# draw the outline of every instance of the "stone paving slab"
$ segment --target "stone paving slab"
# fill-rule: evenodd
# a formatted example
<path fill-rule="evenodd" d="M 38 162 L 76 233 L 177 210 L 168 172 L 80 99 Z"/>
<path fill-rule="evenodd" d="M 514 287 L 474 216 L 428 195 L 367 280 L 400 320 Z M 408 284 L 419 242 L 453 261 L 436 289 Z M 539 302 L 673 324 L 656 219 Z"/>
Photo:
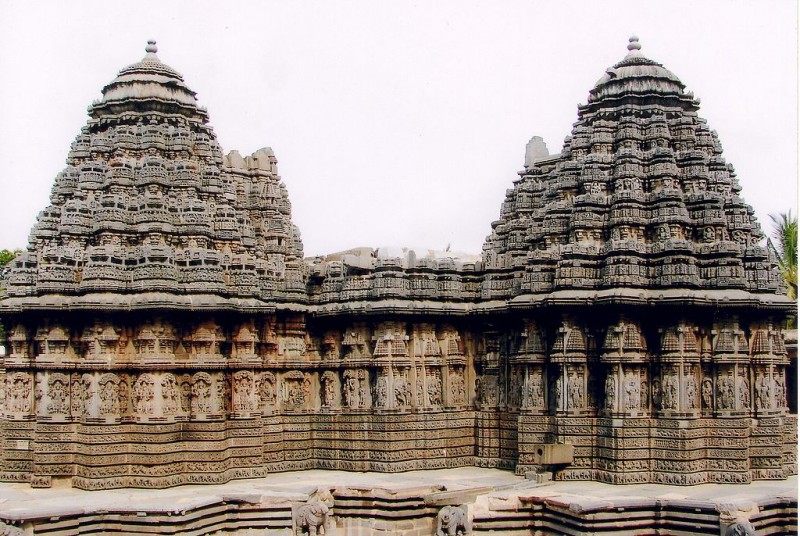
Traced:
<path fill-rule="evenodd" d="M 199 507 L 224 501 L 241 501 L 256 504 L 302 502 L 319 488 L 380 489 L 391 495 L 427 490 L 431 494 L 451 493 L 478 496 L 475 509 L 485 511 L 516 509 L 521 502 L 545 500 L 577 511 L 608 507 L 620 507 L 657 501 L 686 501 L 691 503 L 748 505 L 775 498 L 788 498 L 797 501 L 798 481 L 796 476 L 784 481 L 758 481 L 748 485 L 707 484 L 687 487 L 651 484 L 629 485 L 612 485 L 595 482 L 554 482 L 536 483 L 505 471 L 470 467 L 462 468 L 387 474 L 316 470 L 280 473 L 257 479 L 237 481 L 221 485 L 191 485 L 159 490 L 139 489 L 119 489 L 104 491 L 87 491 L 69 488 L 34 489 L 25 484 L 0 484 L 0 517 L 11 520 L 24 520 L 51 517 L 110 512 L 182 513 Z"/>

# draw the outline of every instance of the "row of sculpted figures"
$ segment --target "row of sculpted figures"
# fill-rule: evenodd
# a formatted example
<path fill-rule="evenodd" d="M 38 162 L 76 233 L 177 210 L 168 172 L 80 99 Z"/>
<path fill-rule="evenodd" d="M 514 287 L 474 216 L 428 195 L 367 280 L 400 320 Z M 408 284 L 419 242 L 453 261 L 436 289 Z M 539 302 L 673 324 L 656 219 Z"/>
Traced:
<path fill-rule="evenodd" d="M 77 372 L 47 370 L 34 373 L 27 371 L 6 371 L 0 379 L 0 409 L 7 420 L 23 420 L 110 422 L 156 422 L 190 420 L 217 420 L 227 418 L 250 418 L 278 413 L 389 410 L 463 408 L 467 404 L 463 366 L 421 366 L 414 368 L 405 367 L 371 370 L 366 368 L 317 371 L 288 370 L 266 371 L 251 370 L 184 372 L 171 371 Z"/>
<path fill-rule="evenodd" d="M 787 373 L 782 367 L 733 365 L 715 367 L 693 364 L 657 368 L 645 365 L 623 366 L 607 366 L 597 363 L 579 365 L 551 366 L 525 365 L 511 368 L 510 374 L 503 371 L 477 375 L 474 383 L 476 406 L 483 409 L 501 408 L 539 414 L 587 416 L 604 416 L 648 417 L 654 414 L 663 417 L 773 415 L 787 411 Z"/>
<path fill-rule="evenodd" d="M 470 400 L 466 367 L 460 365 L 438 366 L 421 365 L 317 371 L 273 371 L 147 372 L 133 373 L 45 371 L 36 372 L 8 371 L 0 381 L 0 407 L 7 419 L 82 420 L 135 420 L 248 418 L 282 412 L 444 409 L 466 409 Z M 475 406 L 482 409 L 514 409 L 537 414 L 644 417 L 653 414 L 664 417 L 773 415 L 784 412 L 787 406 L 786 370 L 781 366 L 729 364 L 712 366 L 697 363 L 660 366 L 588 363 L 560 365 L 517 364 L 496 374 L 478 374 L 474 380 Z"/>
<path fill-rule="evenodd" d="M 787 366 L 789 362 L 781 330 L 771 322 L 754 322 L 745 333 L 737 319 L 728 318 L 705 328 L 684 321 L 652 329 L 655 349 L 651 350 L 639 322 L 623 318 L 604 330 L 590 330 L 573 318 L 566 318 L 556 327 L 548 340 L 541 325 L 534 321 L 526 321 L 523 330 L 508 337 L 498 333 L 486 346 L 487 351 L 476 358 L 475 399 L 478 407 L 488 409 L 496 407 L 538 414 L 585 416 L 658 417 L 744 416 L 768 416 L 784 413 L 788 405 Z"/>
<path fill-rule="evenodd" d="M 4 413 L 13 418 L 48 416 L 55 418 L 217 418 L 228 414 L 244 418 L 264 412 L 373 409 L 398 410 L 463 408 L 468 407 L 518 409 L 540 414 L 631 416 L 720 416 L 771 415 L 786 411 L 788 358 L 781 330 L 770 320 L 741 321 L 733 316 L 704 324 L 686 321 L 658 324 L 623 317 L 601 330 L 574 316 L 556 321 L 523 320 L 517 328 L 509 322 L 492 332 L 485 325 L 457 326 L 453 323 L 409 322 L 395 320 L 359 321 L 309 330 L 302 314 L 257 322 L 251 319 L 226 330 L 210 319 L 179 331 L 172 323 L 156 319 L 128 328 L 98 321 L 80 330 L 50 322 L 34 330 L 18 324 L 9 335 L 10 354 L 4 358 Z"/>

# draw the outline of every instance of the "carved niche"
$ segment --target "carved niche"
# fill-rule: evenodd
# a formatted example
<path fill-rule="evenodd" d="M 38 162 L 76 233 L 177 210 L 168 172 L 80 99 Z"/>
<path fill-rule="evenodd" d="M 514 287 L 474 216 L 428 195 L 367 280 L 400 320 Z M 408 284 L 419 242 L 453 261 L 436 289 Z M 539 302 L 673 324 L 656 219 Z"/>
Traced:
<path fill-rule="evenodd" d="M 276 404 L 276 380 L 274 374 L 270 372 L 262 372 L 261 375 L 258 389 L 259 403 L 259 407 L 263 412 L 274 411 Z"/>
<path fill-rule="evenodd" d="M 111 359 L 118 353 L 122 345 L 121 336 L 121 331 L 113 325 L 106 323 L 97 322 L 91 326 L 85 328 L 81 336 L 81 341 L 84 347 L 85 357 L 89 359 Z"/>
<path fill-rule="evenodd" d="M 288 372 L 283 376 L 282 389 L 282 403 L 283 407 L 289 410 L 299 411 L 310 409 L 312 389 L 311 388 L 311 378 L 309 374 L 305 374 L 296 370 Z"/>
<path fill-rule="evenodd" d="M 338 392 L 339 388 L 338 383 L 338 376 L 335 372 L 328 370 L 323 373 L 320 380 L 321 386 L 320 400 L 323 407 L 332 408 L 339 406 L 339 399 Z"/>
<path fill-rule="evenodd" d="M 59 362 L 70 357 L 72 352 L 69 333 L 64 327 L 56 325 L 49 327 L 40 327 L 34 339 L 38 348 L 37 357 L 37 361 Z"/>
<path fill-rule="evenodd" d="M 134 413 L 137 418 L 144 418 L 154 416 L 156 411 L 155 390 L 156 381 L 153 375 L 146 373 L 140 375 L 135 381 L 132 387 L 132 396 Z"/>
<path fill-rule="evenodd" d="M 225 337 L 220 327 L 216 324 L 212 322 L 206 322 L 195 329 L 186 339 L 183 343 L 189 346 L 189 351 L 192 359 L 203 360 L 214 360 L 222 358 L 221 348 L 221 344 L 225 342 Z"/>
<path fill-rule="evenodd" d="M 369 359 L 373 356 L 370 349 L 369 340 L 369 330 L 365 323 L 358 323 L 345 330 L 341 342 L 344 353 L 344 358 L 348 360 Z"/>
<path fill-rule="evenodd" d="M 233 373 L 233 411 L 240 414 L 248 414 L 256 410 L 256 396 L 254 376 L 252 371 L 239 370 Z"/>
<path fill-rule="evenodd" d="M 172 325 L 161 321 L 157 321 L 152 324 L 145 324 L 138 329 L 134 338 L 133 343 L 137 354 L 140 358 L 147 359 L 173 359 L 178 342 L 178 336 L 176 331 Z"/>
<path fill-rule="evenodd" d="M 191 379 L 191 413 L 193 417 L 200 416 L 205 416 L 214 413 L 214 393 L 213 389 L 214 381 L 210 374 L 203 372 L 196 372 Z"/>
<path fill-rule="evenodd" d="M 366 408 L 370 406 L 370 395 L 368 374 L 366 370 L 360 369 L 348 369 L 343 372 L 342 397 L 343 406 L 350 409 Z"/>
<path fill-rule="evenodd" d="M 232 340 L 232 358 L 242 361 L 253 360 L 258 359 L 258 352 L 260 340 L 257 332 L 252 325 L 241 325 L 234 333 Z"/>
<path fill-rule="evenodd" d="M 6 413 L 16 418 L 23 417 L 31 414 L 33 406 L 33 378 L 29 373 L 19 372 L 15 372 L 6 375 Z"/>

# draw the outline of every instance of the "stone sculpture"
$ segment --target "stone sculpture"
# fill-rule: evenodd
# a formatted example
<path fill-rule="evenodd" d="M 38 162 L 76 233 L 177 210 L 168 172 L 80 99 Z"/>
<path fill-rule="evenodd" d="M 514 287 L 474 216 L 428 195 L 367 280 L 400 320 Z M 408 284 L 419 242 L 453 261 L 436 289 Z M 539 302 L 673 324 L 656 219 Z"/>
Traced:
<path fill-rule="evenodd" d="M 606 408 L 610 410 L 614 410 L 616 403 L 616 392 L 615 379 L 612 373 L 609 373 L 606 378 L 605 387 L 605 396 Z"/>
<path fill-rule="evenodd" d="M 693 375 L 686 378 L 686 385 L 685 389 L 687 409 L 695 409 L 697 406 L 697 393 L 696 380 Z"/>
<path fill-rule="evenodd" d="M 322 383 L 321 404 L 322 406 L 333 407 L 337 405 L 336 398 L 336 375 L 331 371 L 326 371 L 322 376 Z"/>
<path fill-rule="evenodd" d="M 294 536 L 300 536 L 307 534 L 311 536 L 323 535 L 327 533 L 331 523 L 333 497 L 330 492 L 326 490 L 320 493 L 315 497 L 304 504 L 297 507 L 293 512 L 293 516 Z"/>
<path fill-rule="evenodd" d="M 18 527 L 4 523 L 0 522 L 0 536 L 25 536 L 25 531 Z"/>
<path fill-rule="evenodd" d="M 740 522 L 742 521 L 731 524 L 727 527 L 725 531 L 725 536 L 756 536 L 757 532 L 751 523 L 747 522 Z"/>
<path fill-rule="evenodd" d="M 713 408 L 713 386 L 712 382 L 710 378 L 704 378 L 702 384 L 702 401 L 704 408 L 709 409 Z"/>
<path fill-rule="evenodd" d="M 471 522 L 469 520 L 467 506 L 445 506 L 439 510 L 437 515 L 436 536 L 467 536 L 472 534 Z"/>

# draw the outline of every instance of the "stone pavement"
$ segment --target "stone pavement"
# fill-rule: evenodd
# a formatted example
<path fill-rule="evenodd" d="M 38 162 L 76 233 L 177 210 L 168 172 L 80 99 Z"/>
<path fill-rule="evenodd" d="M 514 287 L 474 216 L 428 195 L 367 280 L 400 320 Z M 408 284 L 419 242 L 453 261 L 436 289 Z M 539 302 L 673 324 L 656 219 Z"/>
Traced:
<path fill-rule="evenodd" d="M 798 480 L 796 476 L 784 481 L 758 481 L 748 485 L 709 484 L 685 487 L 651 484 L 621 486 L 592 482 L 553 482 L 537 483 L 506 471 L 470 467 L 463 468 L 387 474 L 313 470 L 272 474 L 261 479 L 241 480 L 221 485 L 191 485 L 159 490 L 137 489 L 119 489 L 104 491 L 89 491 L 57 486 L 47 489 L 34 489 L 25 484 L 0 484 L 0 519 L 24 528 L 24 533 L 32 534 L 40 522 L 53 521 L 111 518 L 115 520 L 167 516 L 176 522 L 182 517 L 211 506 L 238 503 L 258 506 L 262 513 L 272 505 L 291 511 L 291 505 L 304 503 L 320 489 L 332 489 L 337 502 L 333 506 L 335 517 L 357 516 L 345 503 L 355 496 L 371 499 L 372 513 L 359 513 L 362 519 L 389 515 L 375 506 L 380 499 L 395 500 L 386 510 L 405 509 L 406 513 L 428 509 L 426 525 L 395 533 L 430 534 L 431 520 L 440 506 L 448 504 L 470 504 L 470 516 L 486 525 L 503 517 L 505 512 L 521 513 L 532 504 L 542 504 L 576 513 L 595 511 L 622 511 L 640 506 L 665 503 L 704 506 L 716 510 L 733 510 L 751 516 L 758 511 L 758 505 L 777 500 L 796 505 Z M 287 527 L 258 534 L 288 534 L 291 529 Z M 416 503 L 398 507 L 399 501 L 409 501 L 411 497 L 420 498 Z M 177 527 L 174 533 L 183 533 L 183 529 Z M 346 534 L 357 533 L 344 529 Z"/>
<path fill-rule="evenodd" d="M 189 485 L 166 489 L 118 489 L 103 491 L 89 491 L 57 486 L 47 489 L 35 489 L 26 484 L 0 483 L 0 518 L 18 520 L 45 517 L 87 514 L 106 511 L 125 512 L 147 512 L 180 513 L 212 503 L 237 498 L 244 498 L 250 501 L 304 501 L 319 488 L 347 487 L 353 489 L 399 491 L 424 490 L 428 493 L 436 489 L 451 491 L 480 490 L 484 492 L 516 486 L 532 485 L 528 480 L 505 471 L 469 467 L 465 468 L 387 474 L 318 470 L 299 471 L 273 474 L 261 479 L 240 480 L 220 485 Z"/>

